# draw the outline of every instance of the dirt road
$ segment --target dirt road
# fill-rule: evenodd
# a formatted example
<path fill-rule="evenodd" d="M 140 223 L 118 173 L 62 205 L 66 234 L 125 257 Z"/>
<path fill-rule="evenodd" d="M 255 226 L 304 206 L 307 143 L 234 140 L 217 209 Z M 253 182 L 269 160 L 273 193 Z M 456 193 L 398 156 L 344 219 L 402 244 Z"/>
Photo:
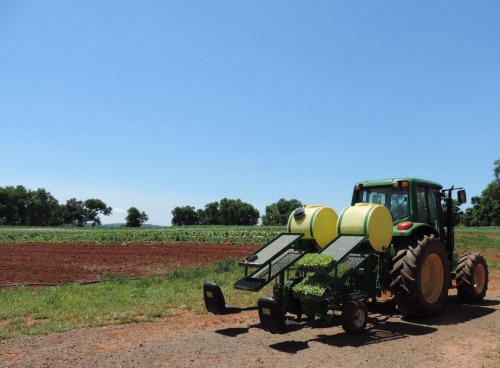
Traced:
<path fill-rule="evenodd" d="M 393 307 L 387 302 L 370 306 L 370 318 L 366 333 L 358 336 L 347 336 L 339 326 L 308 328 L 279 335 L 267 333 L 258 327 L 258 317 L 254 311 L 228 316 L 196 315 L 188 311 L 180 311 L 178 316 L 159 320 L 149 323 L 83 329 L 41 337 L 29 337 L 9 340 L 0 342 L 0 367 L 219 367 L 286 367 L 290 368 L 319 367 L 469 367 L 500 367 L 499 342 L 499 323 L 500 293 L 496 285 L 482 305 L 462 305 L 452 291 L 444 313 L 431 319 L 406 321 L 395 315 Z"/>

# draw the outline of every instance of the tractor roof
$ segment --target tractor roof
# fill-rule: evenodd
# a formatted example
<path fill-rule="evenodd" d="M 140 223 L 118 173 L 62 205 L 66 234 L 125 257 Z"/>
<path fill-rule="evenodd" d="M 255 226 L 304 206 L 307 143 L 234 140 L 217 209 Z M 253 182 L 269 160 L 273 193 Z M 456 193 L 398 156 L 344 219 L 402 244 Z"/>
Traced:
<path fill-rule="evenodd" d="M 414 185 L 420 186 L 431 187 L 439 190 L 443 188 L 442 185 L 432 181 L 417 178 L 401 177 L 397 177 L 398 178 L 372 180 L 362 181 L 355 184 L 361 184 L 364 186 L 384 186 L 391 185 L 395 182 L 400 182 L 405 181 L 409 182 L 411 186 L 416 186 Z"/>

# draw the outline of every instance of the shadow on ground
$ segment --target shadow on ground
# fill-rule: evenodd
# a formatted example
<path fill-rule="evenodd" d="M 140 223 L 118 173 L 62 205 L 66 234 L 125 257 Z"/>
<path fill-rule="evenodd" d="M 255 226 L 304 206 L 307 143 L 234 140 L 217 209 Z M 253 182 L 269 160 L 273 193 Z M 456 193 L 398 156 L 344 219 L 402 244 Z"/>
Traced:
<path fill-rule="evenodd" d="M 439 326 L 454 325 L 468 322 L 472 320 L 484 317 L 494 312 L 499 308 L 494 308 L 500 305 L 500 301 L 490 299 L 486 299 L 479 303 L 471 304 L 462 302 L 458 296 L 449 296 L 443 312 L 438 315 L 430 317 L 417 318 L 413 317 L 405 318 L 406 321 L 417 323 L 421 325 L 431 326 L 429 325 Z"/>
<path fill-rule="evenodd" d="M 366 303 L 369 310 L 369 318 L 366 330 L 361 335 L 350 335 L 342 331 L 331 335 L 323 333 L 312 339 L 304 341 L 289 340 L 270 345 L 272 349 L 290 354 L 295 354 L 302 350 L 309 349 L 309 342 L 318 342 L 337 347 L 357 347 L 416 336 L 431 334 L 437 331 L 438 326 L 454 325 L 468 322 L 472 320 L 484 317 L 496 311 L 500 301 L 494 300 L 485 300 L 480 304 L 466 304 L 460 301 L 457 296 L 449 296 L 444 312 L 436 316 L 420 318 L 400 318 L 396 311 L 394 303 L 390 300 L 376 303 Z M 251 328 L 261 328 L 261 324 L 255 324 L 247 327 L 229 328 L 217 330 L 216 333 L 229 337 L 235 337 L 248 333 Z M 311 328 L 319 332 L 341 325 L 341 318 L 338 314 L 332 317 L 331 323 L 311 325 L 301 328 Z M 283 335 L 292 333 L 302 327 L 294 327 L 287 331 Z"/>
<path fill-rule="evenodd" d="M 358 347 L 416 336 L 426 335 L 436 332 L 439 326 L 454 325 L 468 322 L 472 320 L 484 317 L 496 311 L 500 301 L 492 300 L 485 300 L 479 304 L 466 304 L 460 301 L 457 296 L 449 296 L 444 312 L 436 316 L 424 318 L 408 318 L 402 319 L 396 312 L 394 303 L 390 301 L 379 303 L 366 303 L 370 314 L 366 331 L 359 335 L 352 335 L 342 332 L 331 335 L 322 334 L 315 338 L 307 341 L 287 341 L 276 344 L 270 345 L 271 348 L 282 352 L 293 354 L 308 348 L 310 342 L 318 342 L 337 347 Z M 340 324 L 340 318 L 332 319 Z"/>

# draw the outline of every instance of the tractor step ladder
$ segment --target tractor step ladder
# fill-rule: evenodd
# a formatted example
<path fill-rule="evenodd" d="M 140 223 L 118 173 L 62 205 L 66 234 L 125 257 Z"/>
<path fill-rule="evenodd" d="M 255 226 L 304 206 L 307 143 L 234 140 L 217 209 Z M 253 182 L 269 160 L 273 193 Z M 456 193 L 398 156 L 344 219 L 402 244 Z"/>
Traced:
<path fill-rule="evenodd" d="M 293 249 L 293 247 L 303 235 L 302 233 L 282 233 L 256 252 L 248 256 L 244 261 L 240 262 L 240 265 L 245 267 L 245 276 L 233 284 L 235 289 L 250 291 L 259 291 L 266 285 L 283 271 L 304 255 L 308 251 L 300 249 Z M 252 274 L 247 275 L 249 268 L 258 268 Z"/>

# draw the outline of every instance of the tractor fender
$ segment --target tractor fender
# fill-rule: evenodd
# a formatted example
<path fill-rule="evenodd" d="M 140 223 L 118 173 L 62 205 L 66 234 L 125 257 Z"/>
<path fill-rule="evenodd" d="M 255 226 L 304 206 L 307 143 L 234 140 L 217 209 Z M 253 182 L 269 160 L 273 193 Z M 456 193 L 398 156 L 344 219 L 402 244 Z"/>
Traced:
<path fill-rule="evenodd" d="M 406 230 L 398 230 L 396 225 L 395 227 L 394 225 L 393 232 L 393 237 L 397 238 L 398 237 L 410 237 L 419 234 L 424 234 L 429 236 L 431 235 L 435 235 L 435 237 L 440 237 L 440 235 L 437 230 L 433 227 L 427 224 L 423 223 L 413 223 L 412 227 Z"/>

